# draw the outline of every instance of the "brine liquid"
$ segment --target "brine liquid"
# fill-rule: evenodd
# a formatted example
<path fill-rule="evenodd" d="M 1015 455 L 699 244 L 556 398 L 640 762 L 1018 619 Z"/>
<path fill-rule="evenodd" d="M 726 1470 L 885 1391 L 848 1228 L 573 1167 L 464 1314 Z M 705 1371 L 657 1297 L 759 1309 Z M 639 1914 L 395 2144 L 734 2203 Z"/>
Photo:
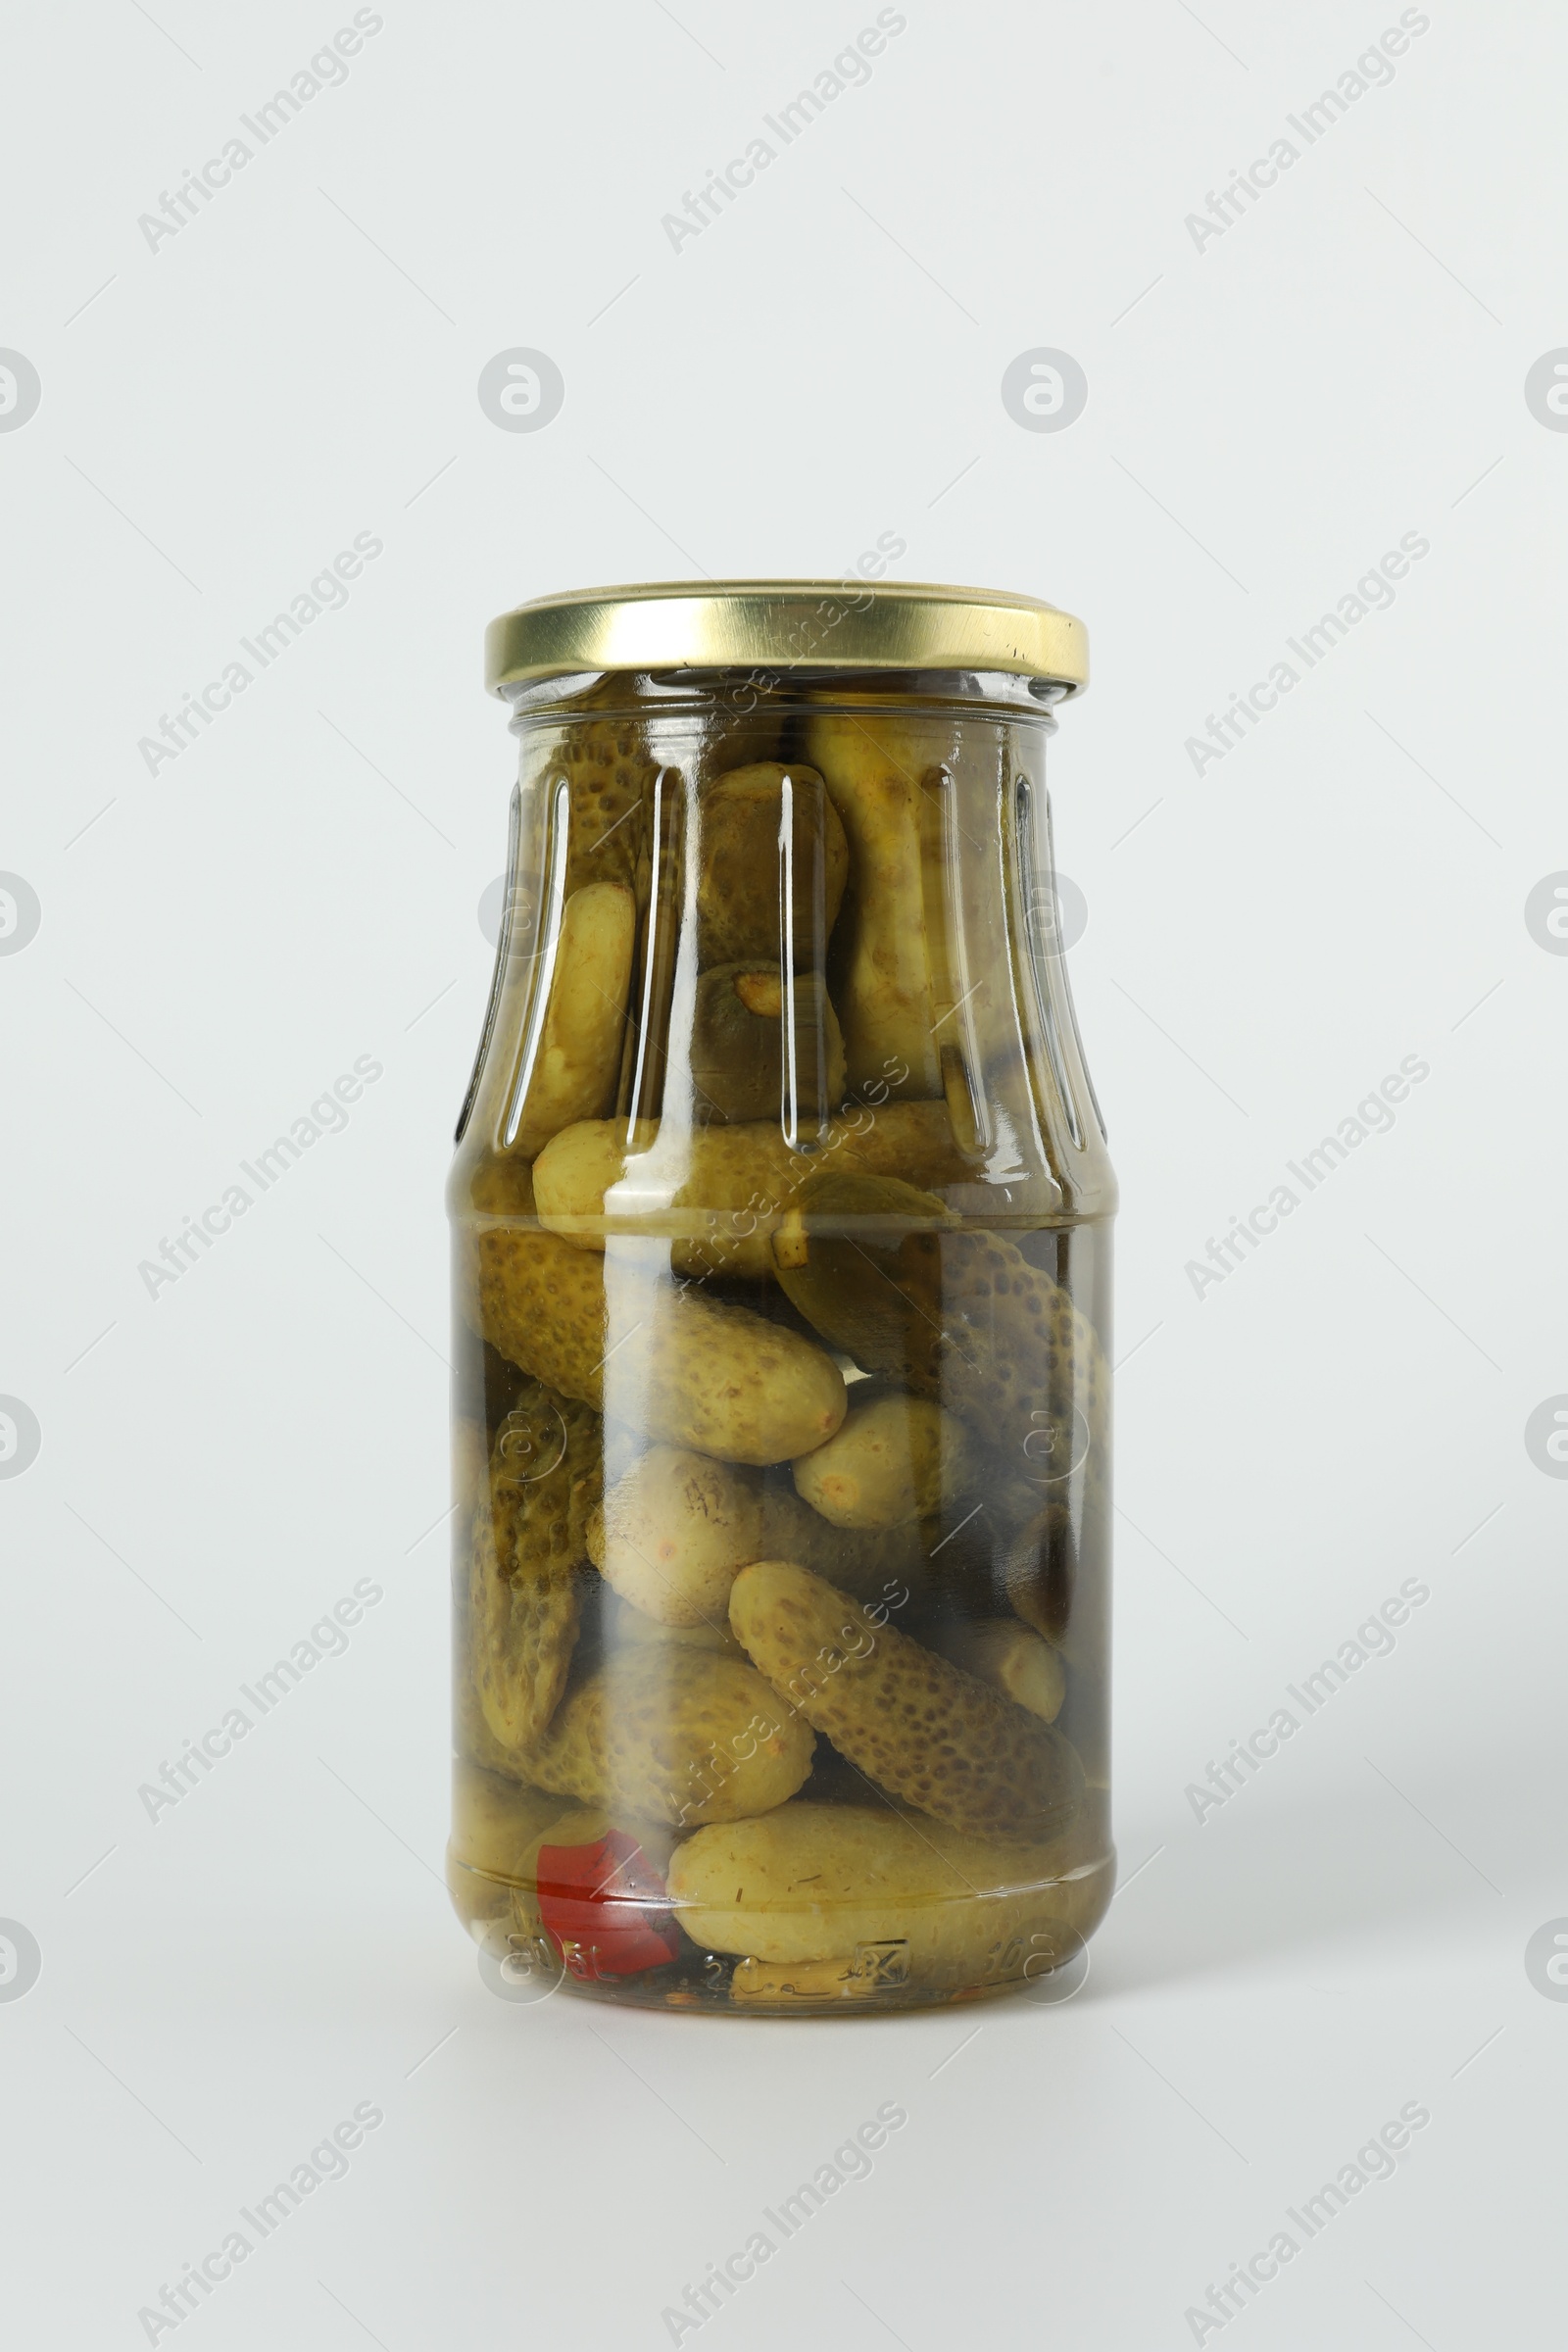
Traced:
<path fill-rule="evenodd" d="M 1064 1997 L 1114 1883 L 1108 1813 L 1109 1684 L 1108 1486 L 1087 1475 L 1087 1449 L 1105 1445 L 1107 1431 L 1066 1425 L 1043 1402 L 1015 1461 L 981 1452 L 956 1491 L 937 1492 L 934 1508 L 899 1530 L 833 1530 L 840 1583 L 877 1621 L 940 1655 L 974 1657 L 974 1641 L 1009 1623 L 1051 1646 L 1062 1689 L 1051 1722 L 1083 1763 L 1083 1803 L 1068 1833 L 1044 1820 L 1038 1839 L 1006 1838 L 1027 1874 L 1031 1841 L 1057 1876 L 977 1877 L 959 1854 L 915 1891 L 841 1903 L 845 1936 L 828 1928 L 819 1941 L 846 1947 L 791 1963 L 713 1948 L 687 1929 L 667 1887 L 669 1852 L 703 1823 L 646 1820 L 608 1790 L 605 1803 L 530 1783 L 527 1752 L 506 1750 L 476 1702 L 472 1551 L 477 1522 L 493 1510 L 490 1475 L 519 1395 L 534 1385 L 459 1316 L 456 1334 L 460 1448 L 455 1587 L 455 1821 L 450 1877 L 457 1908 L 485 1953 L 493 1989 L 523 2002 L 560 1988 L 646 2005 L 763 2014 L 854 2014 L 1032 1988 L 1045 1998 Z M 613 1686 L 618 1659 L 644 1676 L 662 1653 L 674 1680 L 689 1653 L 741 1656 L 720 1606 L 686 1628 L 650 1625 L 587 1560 L 575 1574 L 580 1615 L 561 1709 L 596 1678 Z M 1108 1229 L 1085 1227 L 1004 1234 L 1028 1263 L 1052 1277 L 1108 1348 Z M 919 1816 L 818 1731 L 808 1772 L 791 1801 L 885 1816 L 894 1836 L 919 1835 Z M 616 1381 L 613 1358 L 606 1367 L 605 1415 L 594 1417 L 592 1482 L 612 1490 L 647 1448 L 634 1386 Z M 512 1465 L 519 1520 L 558 1510 L 549 1455 L 562 1442 L 550 1406 Z M 724 1784 L 725 1737 L 706 1724 L 689 1756 L 668 1758 L 666 1816 Z M 779 1285 L 665 1276 L 672 1293 L 689 1284 L 792 1329 L 811 1329 Z M 761 1505 L 800 1506 L 793 1464 L 784 1462 L 745 1473 Z M 843 1358 L 850 1400 L 895 1394 L 895 1382 Z M 607 1319 L 628 1327 L 644 1298 L 640 1277 L 624 1313 Z M 759 1896 L 760 1947 L 779 1890 Z M 459 1279 L 472 1263 L 472 1235 L 459 1244 Z M 532 1219 L 510 1221 L 509 1231 L 538 1235 Z M 786 1910 L 810 1899 L 810 1886 L 795 1888 Z M 919 1962 L 933 1947 L 946 1956 L 935 1971 Z"/>

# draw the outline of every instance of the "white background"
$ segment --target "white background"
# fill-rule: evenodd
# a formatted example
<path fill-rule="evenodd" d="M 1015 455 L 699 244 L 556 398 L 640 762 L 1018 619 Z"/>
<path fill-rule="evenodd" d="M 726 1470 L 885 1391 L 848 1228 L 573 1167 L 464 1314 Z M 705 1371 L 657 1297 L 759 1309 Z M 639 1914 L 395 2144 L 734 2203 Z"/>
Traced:
<path fill-rule="evenodd" d="M 674 252 L 660 221 L 874 19 L 870 5 L 406 5 L 196 220 L 150 251 L 139 222 L 352 14 L 101 0 L 11 12 L 3 98 L 4 343 L 39 370 L 39 412 L 0 442 L 6 697 L 0 864 L 38 894 L 38 935 L 0 963 L 7 1060 L 2 1389 L 38 1416 L 38 1459 L 1 1484 L 0 1910 L 38 1938 L 42 1977 L 1 2011 L 9 2336 L 94 2349 L 147 2341 L 136 2315 L 363 2100 L 384 2125 L 181 2328 L 208 2347 L 659 2346 L 680 2294 L 886 2100 L 908 2111 L 879 2158 L 700 2331 L 705 2348 L 1021 2342 L 1146 2352 L 1194 2342 L 1193 2307 L 1407 2101 L 1431 2111 L 1408 2150 L 1222 2329 L 1227 2343 L 1394 2352 L 1557 2339 L 1565 2008 L 1526 1977 L 1527 1940 L 1568 1908 L 1560 1726 L 1567 1489 L 1526 1453 L 1526 1417 L 1568 1386 L 1562 1283 L 1563 959 L 1526 929 L 1526 896 L 1568 861 L 1557 697 L 1567 441 L 1526 409 L 1526 370 L 1568 338 L 1560 192 L 1568 21 L 1545 0 L 1451 6 L 1244 218 L 1198 251 L 1184 220 L 1399 17 L 1368 0 L 991 6 L 908 0 L 906 29 L 717 222 Z M 599 580 L 839 571 L 886 531 L 907 540 L 898 574 L 1041 593 L 1088 620 L 1096 677 L 1053 752 L 1059 855 L 1090 907 L 1073 982 L 1123 1187 L 1119 1284 L 1118 1896 L 1078 1999 L 879 2024 L 719 2024 L 491 1998 L 438 1883 L 446 1813 L 446 1160 L 489 980 L 475 906 L 502 863 L 512 744 L 478 678 L 483 622 L 520 598 Z M 136 1791 L 364 1576 L 384 1591 L 354 1636 L 177 1806 L 150 1822 Z M 1431 1598 L 1242 1792 L 1199 1822 L 1186 1788 L 1410 1577 Z M 1237 749 L 1197 776 L 1185 742 L 1409 531 L 1431 554 Z M 156 1298 L 137 1268 L 362 1054 L 384 1065 L 351 1117 Z M 197 742 L 150 775 L 137 745 L 362 531 L 385 553 Z M 1199 1298 L 1185 1267 L 1408 1054 L 1431 1076 L 1239 1270 Z M 567 391 L 548 429 L 503 433 L 477 405 L 479 369 L 514 345 L 550 353 Z M 1006 364 L 1039 345 L 1077 357 L 1091 396 L 1069 430 L 1022 431 L 999 397 Z"/>

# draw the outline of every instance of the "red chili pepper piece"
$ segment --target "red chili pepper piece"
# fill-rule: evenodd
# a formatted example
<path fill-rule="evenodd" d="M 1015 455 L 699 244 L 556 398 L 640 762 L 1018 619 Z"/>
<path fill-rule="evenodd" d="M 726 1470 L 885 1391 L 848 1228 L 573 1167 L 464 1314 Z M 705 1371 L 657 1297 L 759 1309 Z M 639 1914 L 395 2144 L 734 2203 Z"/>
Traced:
<path fill-rule="evenodd" d="M 679 1941 L 669 1914 L 666 1886 L 630 1834 L 612 1830 L 597 1842 L 567 1846 L 542 1844 L 537 1860 L 537 1890 L 542 1923 L 548 1936 L 563 1949 L 574 1974 L 626 1976 L 672 1960 L 678 1956 Z"/>

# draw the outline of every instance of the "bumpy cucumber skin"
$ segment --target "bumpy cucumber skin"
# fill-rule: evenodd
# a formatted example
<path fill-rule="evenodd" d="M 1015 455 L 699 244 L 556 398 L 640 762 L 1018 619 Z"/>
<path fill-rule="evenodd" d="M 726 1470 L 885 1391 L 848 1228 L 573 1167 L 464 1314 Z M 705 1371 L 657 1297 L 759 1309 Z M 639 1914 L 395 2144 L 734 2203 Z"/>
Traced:
<path fill-rule="evenodd" d="M 892 1626 L 826 1582 L 788 1561 L 769 1561 L 743 1569 L 730 1593 L 730 1625 L 749 1655 L 779 1692 L 879 1788 L 957 1830 L 979 1837 L 1045 1838 L 1062 1831 L 1082 1803 L 1085 1775 L 1071 1747 L 1054 1730 Z"/>
<path fill-rule="evenodd" d="M 914 1178 L 924 1186 L 965 1182 L 974 1171 L 957 1148 L 946 1102 L 916 1101 L 857 1103 L 828 1124 L 816 1149 L 808 1153 L 789 1145 L 775 1120 L 707 1126 L 683 1141 L 682 1175 L 668 1202 L 649 1219 L 650 1230 L 671 1235 L 671 1263 L 679 1275 L 769 1279 L 773 1270 L 771 1236 L 808 1182 L 826 1167 L 855 1173 Z M 629 1159 L 654 1151 L 660 1128 L 650 1121 L 637 1129 L 629 1146 L 617 1121 L 583 1121 L 558 1134 L 540 1154 L 533 1173 L 540 1221 L 586 1250 L 604 1250 L 606 1224 L 617 1229 L 617 1210 L 606 1198 L 626 1172 Z"/>
<path fill-rule="evenodd" d="M 848 1404 L 842 1378 L 829 1356 L 811 1342 L 740 1306 L 722 1304 L 635 1271 L 614 1269 L 625 1333 L 608 1337 L 605 1262 L 549 1233 L 497 1227 L 479 1234 L 476 1244 L 479 1309 L 483 1333 L 502 1353 L 566 1395 L 604 1410 L 607 1361 L 616 1359 L 612 1378 L 637 1396 L 642 1423 L 651 1437 L 727 1461 L 761 1465 L 791 1459 L 834 1434 Z"/>
<path fill-rule="evenodd" d="M 794 895 L 792 931 L 797 960 L 823 952 L 838 914 L 848 873 L 848 850 L 843 824 L 814 768 L 760 760 L 716 777 L 703 796 L 701 814 L 703 852 L 698 887 L 699 956 L 703 967 L 758 959 L 778 963 L 782 952 L 780 844 L 786 778 L 795 821 L 793 846 Z M 814 902 L 819 859 L 823 898 L 819 908 Z"/>
<path fill-rule="evenodd" d="M 529 1777 L 537 1786 L 682 1829 L 766 1812 L 794 1795 L 808 1775 L 815 1740 L 808 1721 L 786 1708 L 765 1680 L 748 1663 L 681 1644 L 649 1644 L 614 1656 L 572 1694 L 529 1759 Z"/>
<path fill-rule="evenodd" d="M 588 1514 L 597 1500 L 601 1449 L 599 1417 L 586 1407 L 532 1381 L 501 1426 L 491 1457 L 487 1489 L 473 1513 L 468 1598 L 468 1657 L 473 1689 L 486 1731 L 502 1753 L 486 1760 L 510 1761 L 547 1727 L 564 1690 L 578 1634 Z"/>
<path fill-rule="evenodd" d="M 631 812 L 641 806 L 658 771 L 642 741 L 640 729 L 633 723 L 598 720 L 572 727 L 551 754 L 547 775 L 564 774 L 570 792 L 570 835 L 565 888 L 567 895 L 593 882 L 613 881 L 634 885 L 644 850 L 644 818 Z"/>

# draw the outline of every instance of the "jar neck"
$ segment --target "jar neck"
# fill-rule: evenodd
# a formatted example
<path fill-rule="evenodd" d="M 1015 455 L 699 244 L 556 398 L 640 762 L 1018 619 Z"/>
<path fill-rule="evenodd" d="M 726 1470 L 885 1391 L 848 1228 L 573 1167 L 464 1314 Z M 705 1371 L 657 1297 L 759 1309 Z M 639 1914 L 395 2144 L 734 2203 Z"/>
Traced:
<path fill-rule="evenodd" d="M 785 676 L 733 671 L 606 672 L 534 685 L 512 696 L 520 755 L 504 936 L 470 1104 L 476 1149 L 524 1158 L 530 1086 L 550 1055 L 545 1025 L 556 967 L 571 968 L 591 885 L 632 904 L 631 971 L 614 982 L 625 1019 L 617 1072 L 606 1069 L 601 1110 L 628 1136 L 659 1123 L 666 1157 L 718 1107 L 741 1124 L 763 1113 L 719 1102 L 725 1047 L 745 1029 L 720 997 L 722 973 L 762 953 L 718 919 L 731 901 L 788 926 L 765 946 L 790 1056 L 775 1114 L 785 1144 L 799 1147 L 840 1101 L 858 1118 L 888 1101 L 944 1105 L 970 1189 L 1003 1214 L 1037 1223 L 1108 1215 L 1114 1198 L 1102 1124 L 1077 1041 L 1054 882 L 1045 756 L 1054 710 L 1024 680 L 958 671 L 851 673 L 800 668 Z M 730 833 L 757 793 L 778 800 L 738 862 Z M 831 839 L 840 878 L 827 886 Z"/>
<path fill-rule="evenodd" d="M 513 709 L 513 730 L 520 734 L 541 722 L 555 723 L 579 714 L 600 717 L 678 717 L 718 723 L 865 710 L 892 710 L 913 702 L 923 710 L 978 717 L 986 714 L 1054 733 L 1054 707 L 1071 695 L 1057 682 L 1004 673 L 952 670 L 862 671 L 802 662 L 781 667 L 577 673 L 507 688 L 504 698 Z"/>

